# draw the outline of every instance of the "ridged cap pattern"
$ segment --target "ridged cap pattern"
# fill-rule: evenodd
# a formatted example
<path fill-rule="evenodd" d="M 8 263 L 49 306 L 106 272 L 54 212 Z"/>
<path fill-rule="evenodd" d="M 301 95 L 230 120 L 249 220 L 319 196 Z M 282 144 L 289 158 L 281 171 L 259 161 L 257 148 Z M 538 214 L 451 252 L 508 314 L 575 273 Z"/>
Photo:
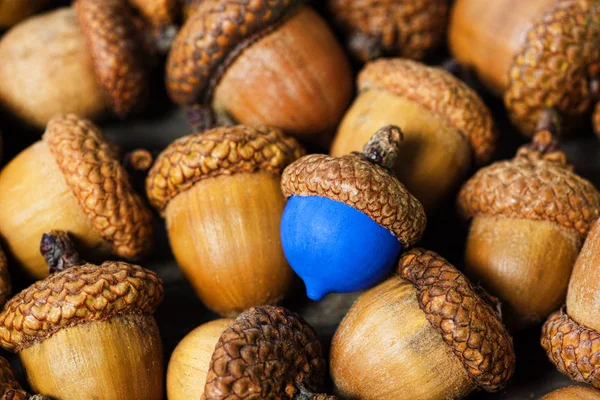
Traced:
<path fill-rule="evenodd" d="M 549 358 L 556 366 L 559 371 L 576 381 L 590 384 L 600 389 L 600 333 L 579 324 L 568 316 L 564 311 L 560 310 L 552 314 L 545 323 L 542 330 L 541 343 Z"/>
<path fill-rule="evenodd" d="M 355 57 L 364 62 L 383 56 L 397 56 L 414 59 L 422 59 L 427 53 L 431 49 L 440 42 L 445 32 L 448 15 L 448 4 L 446 0 L 328 0 L 328 7 L 335 21 L 342 29 L 348 37 L 348 46 Z"/>
<path fill-rule="evenodd" d="M 422 205 L 390 172 L 358 155 L 348 155 L 340 157 L 334 157 L 313 153 L 298 160 L 286 168 L 282 176 L 282 188 L 284 196 L 317 196 L 329 198 L 346 204 L 364 213 L 380 225 L 392 232 L 405 247 L 409 247 L 418 241 L 424 232 L 427 220 Z"/>
<path fill-rule="evenodd" d="M 133 6 L 135 6 L 144 16 L 148 20 L 155 26 L 160 26 L 172 24 L 174 23 L 178 0 L 129 0 Z"/>
<path fill-rule="evenodd" d="M 537 21 L 531 26 L 524 39 L 522 47 L 515 57 L 508 74 L 509 85 L 504 97 L 505 103 L 512 120 L 522 132 L 528 135 L 533 135 L 540 114 L 547 108 L 552 107 L 558 110 L 566 122 L 585 116 L 591 107 L 590 80 L 600 72 L 600 3 L 596 0 L 559 0 Z"/>
<path fill-rule="evenodd" d="M 304 150 L 295 139 L 285 136 L 279 129 L 263 127 L 251 127 L 239 125 L 231 127 L 219 127 L 202 133 L 186 136 L 175 141 L 159 155 L 149 173 L 146 183 L 147 194 L 152 205 L 162 212 L 170 200 L 202 180 L 223 175 L 231 175 L 239 173 L 250 173 L 262 170 L 279 176 L 286 166 L 304 154 Z"/>
<path fill-rule="evenodd" d="M 1 247 L 0 250 L 0 308 L 2 307 L 10 296 L 12 291 L 11 280 L 9 272 L 7 259 Z"/>
<path fill-rule="evenodd" d="M 182 105 L 189 105 L 209 102 L 214 78 L 223 73 L 224 68 L 240 54 L 246 41 L 258 35 L 265 29 L 277 23 L 295 6 L 303 2 L 302 0 L 204 0 L 190 16 L 175 39 L 167 63 L 167 86 L 170 96 L 175 103 Z"/>
<path fill-rule="evenodd" d="M 152 214 L 142 200 L 134 191 L 130 183 L 127 173 L 119 161 L 117 151 L 104 137 L 98 127 L 87 120 L 82 119 L 73 114 L 56 116 L 49 123 L 43 137 L 58 165 L 65 179 L 86 215 L 100 234 L 112 247 L 113 252 L 120 257 L 131 259 L 139 258 L 149 250 L 152 244 Z"/>
<path fill-rule="evenodd" d="M 398 271 L 399 276 L 409 281 L 416 287 L 420 306 L 425 313 L 429 322 L 441 333 L 444 340 L 451 348 L 477 386 L 487 391 L 496 391 L 505 387 L 514 372 L 515 362 L 515 355 L 511 338 L 496 311 L 479 296 L 464 275 L 436 253 L 420 249 L 413 249 L 402 256 L 399 262 Z"/>
<path fill-rule="evenodd" d="M 134 16 L 132 11 L 127 2 L 120 0 L 75 0 L 74 5 L 80 25 L 91 53 L 98 80 L 104 88 L 113 110 L 118 116 L 124 116 L 140 108 L 148 95 L 149 76 L 145 65 L 143 43 L 133 22 Z"/>
<path fill-rule="evenodd" d="M 253 308 L 243 313 L 222 333 L 211 359 L 204 392 L 205 400 L 278 399 L 291 398 L 299 383 L 312 392 L 316 392 L 323 386 L 325 375 L 325 361 L 322 355 L 321 347 L 314 329 L 299 316 L 281 307 L 264 306 Z"/>
<path fill-rule="evenodd" d="M 151 314 L 161 302 L 163 297 L 163 287 L 162 282 L 155 273 L 138 266 L 120 262 L 106 262 L 99 266 L 90 264 L 73 267 L 51 275 L 43 280 L 38 281 L 12 298 L 6 305 L 0 316 L 0 344 L 3 348 L 14 352 L 18 352 L 53 335 L 58 330 L 94 321 L 104 321 L 116 315 L 128 313 Z"/>
<path fill-rule="evenodd" d="M 477 163 L 482 164 L 488 161 L 495 149 L 497 136 L 492 117 L 489 110 L 477 94 L 463 82 L 441 68 L 431 67 L 411 60 L 395 59 L 380 59 L 367 64 L 359 74 L 358 79 L 358 85 L 360 92 L 373 89 L 386 90 L 400 96 L 416 102 L 447 120 L 449 124 L 463 134 L 470 144 L 475 156 Z"/>

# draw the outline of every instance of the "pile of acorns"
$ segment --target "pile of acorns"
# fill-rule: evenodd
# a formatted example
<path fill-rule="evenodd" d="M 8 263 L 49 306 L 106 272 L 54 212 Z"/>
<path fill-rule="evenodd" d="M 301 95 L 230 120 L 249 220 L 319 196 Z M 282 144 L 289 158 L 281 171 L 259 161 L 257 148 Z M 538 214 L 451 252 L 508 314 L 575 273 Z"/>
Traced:
<path fill-rule="evenodd" d="M 0 172 L 0 236 L 10 264 L 0 252 L 0 347 L 18 354 L 34 397 L 22 390 L 5 359 L 0 358 L 0 399 L 109 400 L 161 400 L 177 400 L 260 399 L 329 400 L 459 399 L 476 390 L 497 391 L 507 387 L 516 365 L 511 334 L 544 321 L 540 343 L 560 372 L 600 389 L 600 223 L 600 192 L 574 171 L 557 140 L 577 132 L 600 131 L 600 0 L 332 0 L 309 2 L 298 0 L 76 0 L 60 9 L 46 0 L 0 0 L 0 98 L 3 114 L 15 124 L 44 132 L 40 140 L 9 161 Z M 161 339 L 153 313 L 164 297 L 163 284 L 154 272 L 128 262 L 146 261 L 154 247 L 153 216 L 148 203 L 164 218 L 174 258 L 205 306 L 224 317 L 200 326 L 183 339 L 164 368 Z M 176 140 L 155 157 L 143 149 L 123 156 L 94 123 L 143 114 L 165 87 L 170 99 L 184 110 L 194 133 Z M 296 314 L 276 304 L 288 296 L 296 274 L 304 281 L 308 297 L 317 302 L 330 293 L 363 292 L 337 328 L 327 361 L 314 328 Z M 414 248 L 426 230 L 427 220 L 441 205 L 456 202 L 464 220 L 470 220 L 463 273 L 433 251 Z M 490 112 L 474 88 L 502 97 L 511 122 L 532 142 L 519 148 L 514 159 L 489 164 L 500 141 Z M 547 399 L 600 399 L 600 391 L 587 387 L 569 387 L 550 394 Z M 454 60 L 439 67 L 419 62 L 447 39 Z M 7 266 L 35 283 L 13 296 Z M 134 175 L 145 179 L 145 197 L 137 191 Z M 331 154 L 308 154 L 304 148 L 327 148 Z M 359 70 L 354 99 L 354 70 Z"/>

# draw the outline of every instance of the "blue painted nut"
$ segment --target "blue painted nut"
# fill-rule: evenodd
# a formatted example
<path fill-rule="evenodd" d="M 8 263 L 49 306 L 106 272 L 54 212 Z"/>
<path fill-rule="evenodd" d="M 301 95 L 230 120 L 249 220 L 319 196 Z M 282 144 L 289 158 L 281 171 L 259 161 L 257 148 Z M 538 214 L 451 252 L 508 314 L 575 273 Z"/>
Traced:
<path fill-rule="evenodd" d="M 304 281 L 310 298 L 317 301 L 331 292 L 342 293 L 363 290 L 376 284 L 390 272 L 402 249 L 411 246 L 419 240 L 426 226 L 426 218 L 422 205 L 390 172 L 395 160 L 402 137 L 400 127 L 386 126 L 378 131 L 365 146 L 363 153 L 354 153 L 340 157 L 313 154 L 303 157 L 287 167 L 282 176 L 282 190 L 288 201 L 281 222 L 281 238 L 284 252 L 291 266 Z"/>

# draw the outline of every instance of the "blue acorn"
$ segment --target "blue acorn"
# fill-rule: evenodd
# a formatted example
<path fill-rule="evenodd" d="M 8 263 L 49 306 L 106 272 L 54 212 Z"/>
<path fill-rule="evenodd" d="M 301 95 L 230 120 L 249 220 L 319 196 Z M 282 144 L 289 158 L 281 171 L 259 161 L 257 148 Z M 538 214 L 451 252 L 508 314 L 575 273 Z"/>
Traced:
<path fill-rule="evenodd" d="M 422 206 L 393 175 L 391 169 L 394 163 L 402 137 L 401 129 L 392 125 L 379 130 L 365 146 L 363 152 L 337 157 L 319 154 L 305 156 L 288 166 L 282 175 L 282 190 L 288 200 L 281 222 L 281 239 L 285 255 L 293 269 L 304 280 L 309 298 L 317 301 L 330 292 L 342 293 L 362 290 L 373 286 L 390 273 L 402 249 L 411 246 L 421 237 L 426 225 L 426 217 Z"/>

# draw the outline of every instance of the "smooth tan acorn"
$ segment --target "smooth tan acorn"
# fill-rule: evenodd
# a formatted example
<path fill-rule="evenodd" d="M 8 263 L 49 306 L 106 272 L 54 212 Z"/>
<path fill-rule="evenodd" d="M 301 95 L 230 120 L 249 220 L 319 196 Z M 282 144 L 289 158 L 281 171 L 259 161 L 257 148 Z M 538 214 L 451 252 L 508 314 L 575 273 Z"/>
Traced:
<path fill-rule="evenodd" d="M 0 400 L 51 400 L 46 397 L 39 395 L 30 395 L 22 389 L 20 384 L 16 379 L 9 363 L 4 357 L 0 357 Z"/>
<path fill-rule="evenodd" d="M 183 339 L 176 349 L 169 364 L 167 387 L 169 400 L 184 400 L 191 399 L 214 400 L 257 398 L 264 399 L 315 400 L 335 400 L 334 396 L 317 393 L 323 389 L 325 374 L 325 361 L 322 355 L 321 347 L 314 329 L 299 316 L 281 307 L 261 306 L 246 311 L 234 319 L 221 319 L 202 325 Z"/>
<path fill-rule="evenodd" d="M 401 256 L 396 275 L 361 295 L 351 308 L 335 333 L 331 346 L 330 367 L 332 377 L 340 396 L 351 399 L 380 400 L 459 399 L 477 388 L 492 392 L 503 389 L 514 372 L 515 356 L 511 338 L 504 327 L 496 310 L 482 298 L 463 275 L 439 255 L 422 249 L 414 249 Z"/>
<path fill-rule="evenodd" d="M 75 113 L 89 119 L 98 119 L 108 110 L 122 117 L 140 109 L 148 96 L 148 64 L 145 59 L 141 35 L 133 21 L 134 16 L 128 4 L 120 0 L 76 0 L 72 8 L 64 8 L 27 19 L 10 30 L 0 41 L 0 59 L 4 60 L 0 65 L 0 104 L 16 117 L 38 128 L 43 128 L 56 113 Z"/>
<path fill-rule="evenodd" d="M 404 136 L 394 168 L 397 176 L 422 203 L 426 211 L 430 212 L 462 182 L 473 164 L 482 164 L 488 161 L 495 149 L 496 133 L 490 112 L 478 95 L 464 83 L 442 69 L 403 59 L 383 59 L 368 63 L 358 76 L 359 94 L 345 115 L 338 129 L 331 151 L 332 155 L 339 156 L 362 149 L 374 131 L 385 125 L 397 125 L 402 129 Z"/>
<path fill-rule="evenodd" d="M 279 185 L 281 173 L 286 166 L 304 154 L 296 141 L 276 129 L 261 127 L 254 128 L 239 125 L 231 127 L 222 127 L 176 140 L 159 156 L 150 171 L 146 184 L 147 193 L 152 205 L 158 209 L 166 220 L 170 243 L 177 262 L 205 305 L 223 316 L 234 316 L 253 306 L 276 303 L 283 298 L 293 278 L 293 273 L 284 256 L 279 235 L 279 227 L 285 201 Z"/>
<path fill-rule="evenodd" d="M 443 40 L 446 29 L 448 14 L 448 1 L 441 0 L 327 0 L 327 7 L 332 16 L 334 21 L 341 29 L 344 34 L 349 52 L 357 59 L 364 62 L 381 57 L 396 56 L 413 59 L 421 59 Z"/>
<path fill-rule="evenodd" d="M 5 29 L 10 27 L 42 9 L 48 2 L 48 0 L 29 0 L 25 1 L 21 0 L 0 0 L 0 29 Z"/>
<path fill-rule="evenodd" d="M 532 144 L 521 147 L 514 159 L 495 163 L 477 172 L 463 187 L 459 195 L 458 205 L 463 217 L 472 219 L 466 247 L 466 272 L 474 281 L 479 282 L 493 295 L 499 297 L 504 306 L 507 324 L 516 330 L 540 321 L 560 306 L 564 301 L 572 268 L 590 228 L 600 214 L 600 194 L 592 183 L 573 172 L 564 153 L 560 151 L 550 131 L 540 130 L 534 138 Z"/>
<path fill-rule="evenodd" d="M 152 213 L 133 190 L 126 171 L 120 163 L 117 149 L 105 139 L 100 128 L 74 114 L 56 116 L 50 121 L 42 139 L 23 151 L 2 169 L 0 177 L 0 233 L 6 245 L 5 249 L 13 256 L 29 277 L 39 279 L 47 276 L 48 272 L 44 261 L 37 251 L 39 239 L 44 232 L 54 229 L 70 232 L 86 258 L 96 260 L 112 255 L 131 260 L 137 259 L 148 252 L 152 245 Z"/>
<path fill-rule="evenodd" d="M 318 14 L 300 0 L 250 1 L 224 0 L 204 0 L 188 19 L 174 41 L 167 64 L 166 82 L 169 93 L 175 103 L 195 109 L 192 124 L 199 126 L 211 126 L 210 119 L 230 119 L 249 126 L 264 125 L 273 126 L 300 138 L 317 140 L 316 135 L 324 135 L 318 139 L 325 141 L 338 123 L 352 95 L 352 75 L 348 61 L 327 24 Z"/>
<path fill-rule="evenodd" d="M 523 133 L 529 136 L 534 134 L 538 118 L 545 109 L 552 108 L 559 112 L 567 127 L 573 127 L 581 123 L 582 119 L 587 119 L 598 97 L 593 88 L 597 83 L 600 71 L 600 3 L 595 0 L 502 0 L 491 2 L 476 0 L 457 0 L 454 6 L 450 21 L 449 41 L 452 54 L 463 66 L 474 71 L 480 79 L 485 84 L 496 94 L 503 97 L 512 120 Z"/>
<path fill-rule="evenodd" d="M 560 388 L 548 394 L 541 398 L 541 400 L 600 400 L 600 391 L 588 387 L 580 386 L 570 386 L 568 387 Z"/>

